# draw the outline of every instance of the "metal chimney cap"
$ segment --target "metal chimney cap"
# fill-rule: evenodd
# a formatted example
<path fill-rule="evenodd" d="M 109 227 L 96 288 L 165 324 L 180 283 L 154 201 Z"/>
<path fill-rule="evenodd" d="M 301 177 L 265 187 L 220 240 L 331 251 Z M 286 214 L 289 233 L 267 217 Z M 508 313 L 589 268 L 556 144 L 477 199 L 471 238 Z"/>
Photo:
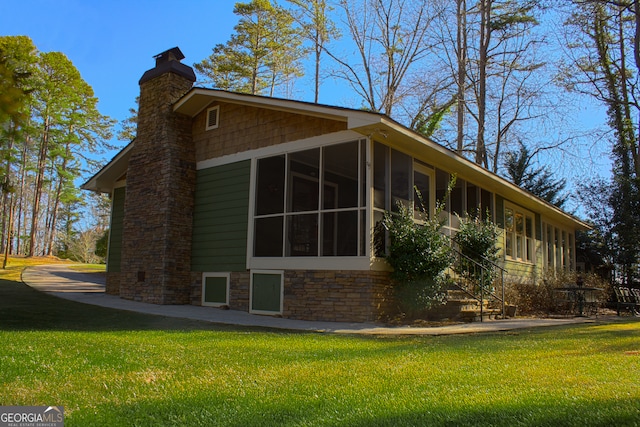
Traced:
<path fill-rule="evenodd" d="M 185 57 L 178 47 L 175 47 L 154 56 L 156 60 L 156 67 L 145 72 L 139 82 L 141 84 L 166 73 L 173 73 L 181 76 L 195 83 L 196 77 L 192 68 L 187 65 L 180 62 Z"/>
<path fill-rule="evenodd" d="M 154 57 L 156 60 L 156 65 L 167 62 L 172 61 L 177 61 L 179 62 L 186 57 L 184 55 L 178 47 L 174 47 L 156 55 Z"/>

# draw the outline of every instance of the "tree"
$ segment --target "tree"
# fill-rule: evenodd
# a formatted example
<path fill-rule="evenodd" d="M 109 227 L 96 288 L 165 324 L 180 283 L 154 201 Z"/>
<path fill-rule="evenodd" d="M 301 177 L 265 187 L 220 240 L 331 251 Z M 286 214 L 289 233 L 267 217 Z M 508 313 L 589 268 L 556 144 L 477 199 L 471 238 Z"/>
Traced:
<path fill-rule="evenodd" d="M 62 235 L 72 236 L 78 220 L 78 208 L 82 203 L 82 196 L 74 183 L 87 169 L 95 170 L 96 160 L 90 156 L 109 146 L 103 142 L 110 138 L 111 121 L 97 111 L 97 101 L 92 90 L 66 56 L 59 52 L 39 53 L 29 38 L 22 36 L 0 37 L 0 50 L 5 61 L 19 78 L 13 81 L 25 95 L 19 115 L 11 115 L 0 120 L 0 132 L 2 160 L 0 167 L 5 185 L 2 200 L 2 242 L 5 254 L 22 253 L 30 255 L 56 253 Z"/>
<path fill-rule="evenodd" d="M 527 147 L 519 140 L 519 150 L 506 152 L 504 164 L 506 173 L 509 179 L 515 184 L 548 202 L 562 209 L 568 198 L 568 194 L 563 192 L 566 186 L 566 179 L 554 179 L 553 174 L 547 166 L 535 168 L 533 161 L 536 153 L 531 153 Z"/>
<path fill-rule="evenodd" d="M 615 1 L 595 0 L 573 0 L 571 14 L 567 22 L 567 37 L 572 41 L 569 52 L 573 55 L 562 76 L 567 89 L 591 95 L 607 107 L 608 123 L 613 132 L 611 157 L 613 161 L 612 178 L 608 202 L 612 208 L 611 245 L 617 249 L 615 257 L 623 282 L 630 283 L 635 280 L 640 252 L 640 148 L 639 123 L 640 105 L 637 100 L 640 63 L 639 7 L 637 2 L 622 0 Z"/>
<path fill-rule="evenodd" d="M 392 116 L 395 108 L 416 94 L 417 85 L 425 80 L 425 70 L 420 64 L 432 51 L 432 45 L 428 37 L 431 24 L 440 12 L 435 3 L 424 0 L 415 1 L 401 0 L 363 0 L 356 2 L 343 0 L 339 2 L 346 22 L 347 30 L 355 45 L 358 61 L 349 61 L 336 52 L 329 52 L 330 56 L 337 62 L 338 66 L 335 76 L 347 82 L 362 100 L 363 108 L 375 112 L 379 112 Z"/>
<path fill-rule="evenodd" d="M 320 85 L 320 78 L 321 56 L 327 45 L 332 39 L 338 38 L 340 34 L 336 27 L 327 14 L 333 9 L 328 4 L 326 0 L 287 0 L 296 7 L 296 11 L 293 15 L 296 20 L 301 26 L 301 34 L 311 41 L 314 55 L 314 102 L 318 104 Z"/>
<path fill-rule="evenodd" d="M 235 32 L 225 44 L 218 44 L 213 49 L 213 53 L 206 59 L 193 65 L 197 71 L 216 87 L 221 89 L 256 94 L 267 92 L 272 97 L 276 88 L 284 88 L 285 92 L 292 78 L 301 76 L 302 72 L 300 61 L 307 54 L 301 46 L 302 40 L 300 34 L 300 30 L 293 25 L 294 21 L 290 13 L 277 5 L 272 5 L 269 0 L 253 0 L 248 3 L 235 3 L 234 13 L 242 18 L 234 28 Z"/>

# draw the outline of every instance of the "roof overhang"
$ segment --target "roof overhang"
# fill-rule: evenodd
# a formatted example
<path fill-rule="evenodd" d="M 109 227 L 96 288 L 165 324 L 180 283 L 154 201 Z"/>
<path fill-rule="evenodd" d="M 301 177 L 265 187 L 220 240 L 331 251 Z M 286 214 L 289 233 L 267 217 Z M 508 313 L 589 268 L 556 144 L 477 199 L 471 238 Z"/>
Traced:
<path fill-rule="evenodd" d="M 346 122 L 348 129 L 379 123 L 383 115 L 363 111 L 305 102 L 225 91 L 215 89 L 193 88 L 174 104 L 174 111 L 183 114 L 194 117 L 216 101 L 237 104 L 245 105 L 274 110 L 344 122 Z"/>
<path fill-rule="evenodd" d="M 193 88 L 175 103 L 173 108 L 175 112 L 194 117 L 216 101 L 229 103 L 246 105 L 345 122 L 348 129 L 382 142 L 386 140 L 391 144 L 445 170 L 456 171 L 461 177 L 500 195 L 506 199 L 551 219 L 556 222 L 581 230 L 592 229 L 587 223 L 526 191 L 505 179 L 483 168 L 460 155 L 381 114 L 364 111 L 305 102 L 238 93 L 214 89 Z M 83 189 L 101 192 L 111 192 L 117 182 L 125 176 L 134 141 L 132 141 L 93 177 L 82 186 Z"/>
<path fill-rule="evenodd" d="M 364 125 L 353 130 L 382 142 L 386 140 L 392 141 L 395 146 L 409 153 L 417 153 L 418 157 L 439 168 L 451 171 L 457 171 L 458 175 L 488 190 L 499 194 L 506 199 L 527 209 L 540 214 L 557 222 L 571 226 L 579 230 L 588 230 L 592 228 L 589 224 L 525 190 L 496 174 L 484 168 L 449 149 L 413 131 L 385 116 L 381 116 L 380 123 Z"/>
<path fill-rule="evenodd" d="M 85 183 L 81 187 L 82 189 L 87 190 L 104 193 L 111 193 L 113 190 L 117 182 L 125 178 L 131 153 L 135 140 L 126 146 L 108 163 L 98 172 Z"/>

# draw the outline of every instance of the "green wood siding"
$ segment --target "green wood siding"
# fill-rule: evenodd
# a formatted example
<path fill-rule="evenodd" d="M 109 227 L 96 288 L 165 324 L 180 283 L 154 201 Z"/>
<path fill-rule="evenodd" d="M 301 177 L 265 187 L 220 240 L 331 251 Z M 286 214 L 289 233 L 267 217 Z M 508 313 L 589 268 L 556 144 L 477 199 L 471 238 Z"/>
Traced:
<path fill-rule="evenodd" d="M 121 255 L 123 231 L 123 224 L 125 197 L 126 192 L 125 187 L 114 188 L 112 199 L 112 207 L 108 253 L 107 258 L 107 272 L 121 272 Z"/>
<path fill-rule="evenodd" d="M 210 272 L 231 271 L 246 271 L 246 254 L 250 175 L 250 160 L 205 169 L 197 171 L 192 246 L 192 271 Z"/>

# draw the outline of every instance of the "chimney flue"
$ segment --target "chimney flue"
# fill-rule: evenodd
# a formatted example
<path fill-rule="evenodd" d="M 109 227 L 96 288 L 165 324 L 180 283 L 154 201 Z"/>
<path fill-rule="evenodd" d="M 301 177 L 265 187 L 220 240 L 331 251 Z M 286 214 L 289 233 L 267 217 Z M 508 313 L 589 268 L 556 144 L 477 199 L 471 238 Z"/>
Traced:
<path fill-rule="evenodd" d="M 174 73 L 186 78 L 192 82 L 195 82 L 196 78 L 195 74 L 192 68 L 180 62 L 185 57 L 178 47 L 173 48 L 165 51 L 154 56 L 156 63 L 155 68 L 151 69 L 144 73 L 138 84 L 141 84 L 168 72 Z"/>

